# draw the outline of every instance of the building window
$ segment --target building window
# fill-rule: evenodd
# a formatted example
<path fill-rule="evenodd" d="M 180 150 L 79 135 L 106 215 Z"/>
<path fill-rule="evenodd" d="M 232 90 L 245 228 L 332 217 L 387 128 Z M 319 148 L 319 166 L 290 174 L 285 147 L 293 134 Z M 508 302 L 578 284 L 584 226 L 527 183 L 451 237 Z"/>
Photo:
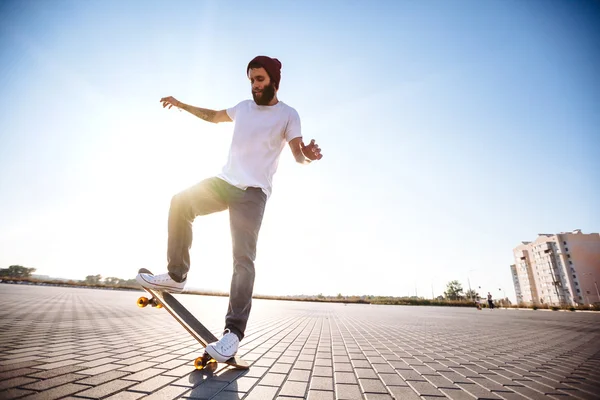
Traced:
<path fill-rule="evenodd" d="M 576 293 L 580 293 L 580 289 L 575 290 L 578 292 Z M 581 297 L 580 296 L 580 298 L 581 298 Z"/>
<path fill-rule="evenodd" d="M 571 257 L 570 254 L 567 254 L 567 257 L 570 258 Z"/>
<path fill-rule="evenodd" d="M 568 243 L 565 241 L 562 243 L 565 245 Z"/>
<path fill-rule="evenodd" d="M 565 251 L 568 252 L 569 251 L 568 248 L 565 247 Z"/>
<path fill-rule="evenodd" d="M 572 265 L 572 261 L 570 260 L 569 259 L 569 264 Z"/>
<path fill-rule="evenodd" d="M 577 275 L 573 274 L 573 278 L 576 278 L 576 276 Z"/>

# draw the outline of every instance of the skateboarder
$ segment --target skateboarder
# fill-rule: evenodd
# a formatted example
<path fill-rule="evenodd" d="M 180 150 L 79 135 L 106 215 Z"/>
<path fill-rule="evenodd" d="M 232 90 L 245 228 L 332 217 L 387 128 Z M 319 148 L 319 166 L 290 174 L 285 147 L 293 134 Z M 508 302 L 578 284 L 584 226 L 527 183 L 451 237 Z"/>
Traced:
<path fill-rule="evenodd" d="M 219 341 L 209 344 L 206 351 L 220 363 L 235 355 L 243 338 L 251 308 L 255 271 L 256 246 L 266 204 L 272 190 L 272 178 L 276 171 L 281 152 L 287 142 L 298 164 L 306 164 L 322 158 L 321 150 L 313 139 L 307 146 L 302 140 L 300 118 L 296 110 L 278 99 L 277 95 L 281 77 L 281 62 L 275 58 L 258 56 L 249 62 L 246 73 L 250 81 L 253 100 L 245 100 L 230 108 L 218 111 L 196 107 L 181 102 L 172 97 L 164 97 L 160 101 L 164 107 L 182 109 L 206 121 L 214 123 L 234 121 L 234 130 L 227 163 L 217 176 L 207 178 L 175 195 L 171 201 L 168 222 L 167 272 L 160 275 L 138 274 L 136 279 L 142 286 L 173 292 L 181 292 L 185 286 L 190 264 L 189 250 L 192 243 L 192 223 L 195 217 L 229 209 L 233 254 L 233 274 L 230 289 L 230 297 L 223 336 Z"/>

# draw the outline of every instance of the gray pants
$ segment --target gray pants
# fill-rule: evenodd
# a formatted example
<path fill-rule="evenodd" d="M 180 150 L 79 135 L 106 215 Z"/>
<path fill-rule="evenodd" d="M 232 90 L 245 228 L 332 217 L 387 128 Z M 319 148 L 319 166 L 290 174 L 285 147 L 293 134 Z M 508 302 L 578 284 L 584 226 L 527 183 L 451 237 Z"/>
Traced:
<path fill-rule="evenodd" d="M 259 188 L 253 187 L 243 190 L 233 186 L 219 178 L 213 177 L 204 180 L 193 186 L 175 195 L 172 199 L 169 213 L 168 226 L 168 270 L 171 277 L 178 282 L 186 279 L 190 266 L 190 257 L 189 253 L 192 243 L 192 224 L 195 217 L 229 209 L 233 252 L 233 274 L 231 284 L 228 310 L 224 327 L 243 339 L 251 308 L 255 273 L 256 246 L 266 204 L 266 194 Z"/>

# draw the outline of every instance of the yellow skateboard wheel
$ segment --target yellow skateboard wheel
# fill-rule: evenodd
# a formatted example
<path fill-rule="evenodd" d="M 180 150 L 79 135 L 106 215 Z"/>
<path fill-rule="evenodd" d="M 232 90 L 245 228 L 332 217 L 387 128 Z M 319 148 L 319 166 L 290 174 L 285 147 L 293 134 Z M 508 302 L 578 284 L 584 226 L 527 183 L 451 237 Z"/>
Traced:
<path fill-rule="evenodd" d="M 140 297 L 137 301 L 137 303 L 138 307 L 142 308 L 147 306 L 149 302 L 148 298 L 144 297 Z"/>

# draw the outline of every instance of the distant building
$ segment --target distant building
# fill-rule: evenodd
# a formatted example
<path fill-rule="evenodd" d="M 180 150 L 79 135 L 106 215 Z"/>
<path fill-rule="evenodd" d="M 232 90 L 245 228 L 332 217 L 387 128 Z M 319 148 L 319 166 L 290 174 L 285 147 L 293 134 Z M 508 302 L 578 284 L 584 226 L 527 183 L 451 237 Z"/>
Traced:
<path fill-rule="evenodd" d="M 596 233 L 584 234 L 579 229 L 571 232 L 564 232 L 556 234 L 538 234 L 538 238 L 532 242 L 523 242 L 513 249 L 515 264 L 510 266 L 518 302 L 534 305 L 544 304 L 555 305 L 579 305 L 600 303 L 600 294 L 598 288 L 598 281 L 600 281 L 600 234 Z"/>
<path fill-rule="evenodd" d="M 523 295 L 520 288 L 520 283 L 516 267 L 516 265 L 511 265 L 511 271 L 513 279 L 513 285 L 514 285 L 517 302 L 517 304 L 524 303 L 523 296 Z"/>

